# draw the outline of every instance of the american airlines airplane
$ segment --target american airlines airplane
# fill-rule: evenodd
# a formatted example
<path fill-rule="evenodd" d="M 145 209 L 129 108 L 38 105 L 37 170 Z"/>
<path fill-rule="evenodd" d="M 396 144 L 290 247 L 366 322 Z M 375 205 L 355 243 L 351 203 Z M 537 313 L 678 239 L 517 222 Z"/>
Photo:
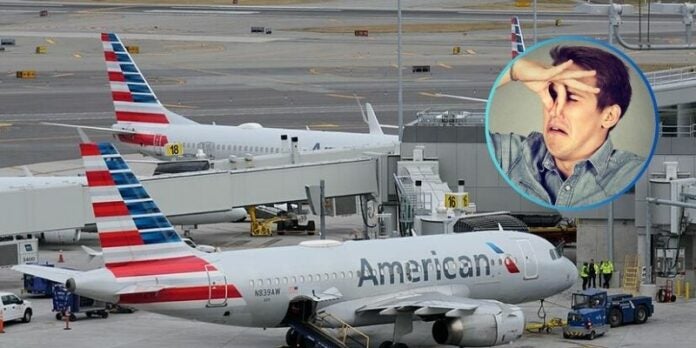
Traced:
<path fill-rule="evenodd" d="M 285 152 L 289 145 L 281 142 L 281 136 L 286 135 L 288 140 L 297 137 L 299 150 L 303 151 L 338 148 L 364 148 L 394 146 L 398 143 L 398 136 L 384 134 L 372 108 L 368 105 L 366 118 L 369 128 L 369 133 L 336 132 L 293 129 L 265 128 L 257 123 L 245 123 L 238 126 L 211 125 L 199 124 L 167 109 L 159 100 L 121 41 L 117 35 L 112 33 L 102 33 L 101 37 L 117 123 L 110 128 L 95 127 L 49 123 L 45 124 L 107 131 L 115 134 L 120 141 L 136 147 L 139 152 L 160 159 L 165 159 L 175 156 L 193 157 L 202 151 L 208 158 L 226 158 L 230 156 L 239 156 L 256 155 Z"/>
<path fill-rule="evenodd" d="M 322 240 L 306 241 L 297 246 L 231 251 L 209 254 L 201 253 L 185 245 L 111 143 L 85 143 L 80 145 L 102 249 L 105 267 L 89 271 L 80 271 L 32 265 L 15 265 L 14 270 L 63 283 L 76 294 L 178 317 L 221 324 L 252 327 L 290 327 L 286 339 L 289 345 L 295 346 L 311 338 L 304 329 L 321 315 L 329 314 L 354 326 L 394 323 L 394 342 L 386 341 L 379 347 L 406 347 L 401 338 L 411 331 L 413 319 L 432 322 L 433 339 L 436 343 L 459 346 L 485 346 L 503 344 L 518 339 L 524 330 L 524 316 L 520 308 L 511 304 L 542 299 L 568 289 L 576 282 L 575 265 L 560 254 L 548 241 L 530 234 L 502 230 L 456 234 L 345 242 Z"/>

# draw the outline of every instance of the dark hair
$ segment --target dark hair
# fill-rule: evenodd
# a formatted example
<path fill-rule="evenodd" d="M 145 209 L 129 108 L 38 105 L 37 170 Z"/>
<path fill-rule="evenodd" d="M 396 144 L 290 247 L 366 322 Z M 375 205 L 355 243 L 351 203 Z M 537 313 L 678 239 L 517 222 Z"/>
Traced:
<path fill-rule="evenodd" d="M 556 46 L 550 51 L 550 55 L 553 60 L 553 65 L 557 65 L 572 59 L 575 64 L 586 70 L 596 70 L 596 87 L 600 88 L 600 92 L 597 96 L 597 106 L 600 111 L 608 106 L 616 104 L 621 108 L 621 118 L 626 111 L 630 102 L 632 92 L 627 67 L 621 60 L 612 54 L 601 49 L 593 47 L 581 46 Z"/>

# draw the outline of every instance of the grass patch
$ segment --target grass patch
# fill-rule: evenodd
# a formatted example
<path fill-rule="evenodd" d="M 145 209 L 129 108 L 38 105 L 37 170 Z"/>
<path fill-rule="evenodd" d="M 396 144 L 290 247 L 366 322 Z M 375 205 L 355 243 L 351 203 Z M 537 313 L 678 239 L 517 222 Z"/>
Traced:
<path fill-rule="evenodd" d="M 134 4 L 150 4 L 163 5 L 167 4 L 186 5 L 233 5 L 233 0 L 205 0 L 193 2 L 190 0 L 72 0 L 77 2 L 100 3 L 108 3 L 112 2 Z M 276 5 L 288 5 L 330 2 L 327 0 L 238 0 L 238 5 L 256 6 L 269 5 L 273 6 Z"/>
<path fill-rule="evenodd" d="M 477 31 L 510 29 L 510 21 L 501 21 L 499 22 L 458 23 L 416 23 L 402 24 L 402 33 L 448 33 Z M 367 30 L 371 33 L 397 33 L 397 28 L 396 24 L 387 24 L 385 25 L 360 25 L 342 26 L 320 27 L 315 27 L 292 29 L 284 29 L 291 31 L 298 31 L 333 34 L 352 34 L 356 30 Z M 539 22 L 537 27 L 548 27 L 556 25 L 552 22 Z M 527 24 L 523 23 L 523 28 L 532 28 L 533 24 Z"/>
<path fill-rule="evenodd" d="M 503 9 L 507 10 L 520 9 L 531 9 L 533 6 L 533 0 L 522 1 L 512 0 L 513 1 L 496 2 L 472 4 L 459 6 L 460 8 L 477 9 Z M 571 0 L 537 0 L 537 10 L 545 10 L 572 9 L 577 3 L 577 1 Z"/>

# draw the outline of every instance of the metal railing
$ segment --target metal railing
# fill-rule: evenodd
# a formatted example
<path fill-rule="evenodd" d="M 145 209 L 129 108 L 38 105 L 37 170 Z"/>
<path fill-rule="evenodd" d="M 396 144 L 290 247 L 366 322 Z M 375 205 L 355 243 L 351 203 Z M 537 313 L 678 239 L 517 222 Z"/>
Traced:
<path fill-rule="evenodd" d="M 650 72 L 646 72 L 645 75 L 651 86 L 661 85 L 685 81 L 690 80 L 696 80 L 696 66 L 690 66 L 688 67 L 680 68 L 663 70 Z"/>
<path fill-rule="evenodd" d="M 341 319 L 326 312 L 321 312 L 316 314 L 315 319 L 315 325 L 321 329 L 326 329 L 328 326 L 337 328 L 338 332 L 337 339 L 341 341 L 345 345 L 347 344 L 347 340 L 350 339 L 357 344 L 367 348 L 370 346 L 370 340 L 369 336 Z M 357 338 L 352 336 L 351 333 L 352 333 L 364 339 L 364 343 Z M 329 324 L 326 327 L 325 324 Z"/>
<path fill-rule="evenodd" d="M 660 137 L 696 137 L 696 124 L 686 125 L 667 125 L 660 123 Z"/>

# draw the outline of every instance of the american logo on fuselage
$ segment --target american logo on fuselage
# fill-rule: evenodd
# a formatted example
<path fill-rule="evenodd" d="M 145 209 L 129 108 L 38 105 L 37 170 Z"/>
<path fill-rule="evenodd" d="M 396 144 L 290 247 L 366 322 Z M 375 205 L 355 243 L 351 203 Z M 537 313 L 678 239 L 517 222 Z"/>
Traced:
<path fill-rule="evenodd" d="M 495 252 L 500 255 L 505 255 L 504 260 L 504 264 L 506 268 L 509 273 L 518 273 L 520 272 L 514 259 L 512 255 L 504 252 L 502 249 L 492 242 L 487 242 L 486 244 Z"/>
<path fill-rule="evenodd" d="M 366 283 L 374 286 L 407 282 L 412 283 L 425 282 L 431 280 L 454 279 L 458 278 L 483 277 L 491 276 L 491 261 L 487 255 L 481 254 L 470 256 L 463 255 L 456 257 L 449 256 L 439 259 L 435 251 L 431 251 L 431 257 L 415 260 L 408 260 L 404 262 L 394 261 L 371 263 L 365 258 L 361 258 L 360 273 L 358 281 L 358 287 L 362 287 Z"/>

